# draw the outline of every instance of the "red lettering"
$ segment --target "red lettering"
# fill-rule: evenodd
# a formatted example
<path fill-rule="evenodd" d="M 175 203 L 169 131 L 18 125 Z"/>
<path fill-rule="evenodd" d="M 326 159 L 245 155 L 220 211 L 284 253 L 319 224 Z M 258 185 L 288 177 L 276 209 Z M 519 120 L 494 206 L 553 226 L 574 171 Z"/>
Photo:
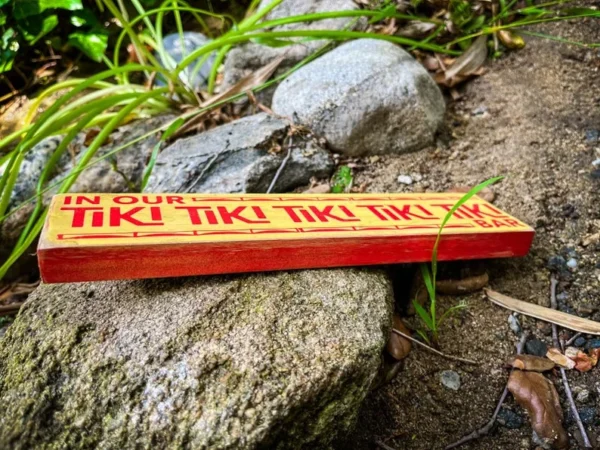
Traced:
<path fill-rule="evenodd" d="M 136 226 L 153 226 L 164 225 L 163 222 L 150 223 L 152 222 L 144 222 L 140 220 L 133 217 L 133 216 L 146 208 L 142 207 L 136 207 L 124 212 L 118 207 L 111 207 L 110 210 L 110 219 L 109 219 L 111 227 L 117 227 L 121 226 L 122 221 L 128 222 Z M 156 215 L 160 216 L 160 208 L 156 207 L 150 207 L 152 218 L 156 217 Z M 152 211 L 154 209 L 157 211 Z"/>
<path fill-rule="evenodd" d="M 84 226 L 85 222 L 86 212 L 89 211 L 102 211 L 103 207 L 62 207 L 61 210 L 66 211 L 73 211 L 73 218 L 71 226 L 74 228 L 79 228 Z M 102 220 L 97 218 L 95 215 L 92 219 L 92 227 L 102 226 Z M 100 217 L 102 216 L 102 212 L 100 212 Z M 101 225 L 97 225 L 99 221 Z"/>
<path fill-rule="evenodd" d="M 294 210 L 298 208 L 303 208 L 300 206 L 273 206 L 274 209 L 283 209 L 288 215 L 293 222 L 297 223 L 301 223 L 302 219 L 298 216 Z"/>
<path fill-rule="evenodd" d="M 77 195 L 79 196 L 76 196 L 75 204 L 80 205 L 86 202 L 90 204 L 100 204 L 100 196 L 95 196 L 91 198 L 89 198 L 85 196 Z"/>
<path fill-rule="evenodd" d="M 478 224 L 480 227 L 487 228 L 492 228 L 493 226 L 485 221 L 486 220 L 474 220 L 474 223 Z"/>
<path fill-rule="evenodd" d="M 201 225 L 202 223 L 199 213 L 199 210 L 204 210 L 206 218 L 209 224 L 214 225 L 219 223 L 213 211 L 207 206 L 182 206 L 180 207 L 175 207 L 175 209 L 182 210 L 187 210 L 191 221 L 193 225 Z"/>
<path fill-rule="evenodd" d="M 166 200 L 168 204 L 184 204 L 183 197 L 181 196 L 166 196 Z"/>
<path fill-rule="evenodd" d="M 383 221 L 387 221 L 389 219 L 386 217 L 377 210 L 377 208 L 383 207 L 383 205 L 357 205 L 358 208 L 366 208 L 371 212 L 379 219 Z M 390 214 L 389 210 L 384 210 L 385 213 L 386 211 L 389 215 Z M 398 217 L 394 217 L 395 220 Z"/>
<path fill-rule="evenodd" d="M 133 204 L 138 202 L 138 198 L 134 196 L 117 196 L 113 198 L 114 203 L 121 204 Z"/>
<path fill-rule="evenodd" d="M 476 204 L 470 207 L 463 205 L 461 208 L 479 218 L 485 218 L 485 216 L 498 218 L 499 217 L 505 217 L 507 216 L 503 214 L 493 208 L 490 208 L 497 213 L 500 213 L 500 215 L 496 214 L 492 214 L 484 212 L 481 211 L 480 206 L 481 205 Z M 486 206 L 488 205 L 483 205 Z"/>
<path fill-rule="evenodd" d="M 390 205 L 389 207 L 404 220 L 412 220 L 412 217 L 423 220 L 437 220 L 437 217 L 426 217 L 410 212 L 411 205 L 404 205 L 401 211 L 397 206 Z"/>
<path fill-rule="evenodd" d="M 238 220 L 244 223 L 269 223 L 269 220 L 255 220 L 244 217 L 240 214 L 246 209 L 246 206 L 240 206 L 235 208 L 231 211 L 227 211 L 227 207 L 223 206 L 218 206 L 217 209 L 222 219 L 225 224 L 233 224 L 233 220 Z"/>
<path fill-rule="evenodd" d="M 331 212 L 334 206 L 327 206 L 320 210 L 315 206 L 309 206 L 309 208 L 319 221 L 323 222 L 327 222 L 331 219 L 336 221 L 345 222 L 355 222 L 360 220 L 354 216 L 348 209 L 344 207 L 340 207 L 340 210 L 351 218 L 345 218 L 332 214 Z"/>

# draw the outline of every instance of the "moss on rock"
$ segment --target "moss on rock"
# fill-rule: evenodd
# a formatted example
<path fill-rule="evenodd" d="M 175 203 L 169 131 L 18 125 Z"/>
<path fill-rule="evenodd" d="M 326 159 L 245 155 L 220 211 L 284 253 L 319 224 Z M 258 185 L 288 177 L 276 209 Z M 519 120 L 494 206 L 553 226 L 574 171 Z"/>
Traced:
<path fill-rule="evenodd" d="M 391 287 L 386 275 L 379 271 L 347 269 L 291 272 L 220 277 L 50 285 L 40 286 L 0 343 L 0 448 L 30 449 L 99 448 L 208 448 L 215 449 L 238 448 L 326 448 L 338 433 L 348 431 L 376 373 L 389 330 L 392 307 Z"/>

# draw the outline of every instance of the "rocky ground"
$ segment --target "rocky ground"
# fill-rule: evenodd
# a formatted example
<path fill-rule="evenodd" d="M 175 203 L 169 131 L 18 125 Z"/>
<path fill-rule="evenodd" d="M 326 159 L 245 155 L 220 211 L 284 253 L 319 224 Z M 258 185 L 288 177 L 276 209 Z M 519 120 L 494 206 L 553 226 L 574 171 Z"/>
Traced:
<path fill-rule="evenodd" d="M 561 309 L 600 321 L 600 266 L 598 236 L 600 229 L 599 187 L 600 129 L 600 53 L 596 50 L 571 47 L 546 40 L 528 39 L 527 47 L 490 64 L 485 75 L 467 85 L 461 99 L 451 104 L 446 123 L 446 129 L 435 148 L 408 155 L 380 158 L 359 163 L 357 183 L 368 183 L 367 192 L 441 191 L 456 185 L 472 185 L 484 179 L 501 174 L 507 178 L 494 188 L 497 206 L 535 226 L 537 234 L 531 254 L 524 259 L 487 262 L 491 288 L 514 297 L 549 307 L 550 266 L 560 272 L 558 298 Z M 507 372 L 501 365 L 514 350 L 519 337 L 508 327 L 509 312 L 492 304 L 479 293 L 464 297 L 445 297 L 440 301 L 444 308 L 453 305 L 460 299 L 465 300 L 470 308 L 443 327 L 440 345 L 445 352 L 474 359 L 482 363 L 476 367 L 452 363 L 421 350 L 413 350 L 406 361 L 404 369 L 390 384 L 371 394 L 361 412 L 356 432 L 344 448 L 374 449 L 378 440 L 396 449 L 441 449 L 489 420 L 506 382 Z M 510 395 L 502 412 L 506 425 L 497 427 L 490 435 L 463 447 L 467 449 L 527 449 L 536 447 L 531 443 L 531 429 L 524 413 Z M 597 407 L 600 396 L 600 376 L 597 368 L 587 373 L 568 372 L 571 386 L 578 395 L 577 404 L 595 445 L 600 445 L 600 422 Z M 566 23 L 547 27 L 543 31 L 568 38 L 596 42 L 600 37 L 600 30 L 592 21 L 575 25 Z M 550 326 L 541 322 L 519 316 L 520 326 L 551 346 Z M 460 387 L 457 392 L 442 385 L 441 377 L 444 370 L 455 370 L 460 376 Z M 422 181 L 407 186 L 397 183 L 398 175 L 422 176 Z M 569 410 L 559 378 L 551 377 L 559 392 L 564 412 Z M 575 428 L 567 415 L 572 448 L 578 448 Z M 577 268 L 569 269 L 565 263 L 572 258 L 577 262 Z M 588 345 L 599 344 L 588 339 Z"/>

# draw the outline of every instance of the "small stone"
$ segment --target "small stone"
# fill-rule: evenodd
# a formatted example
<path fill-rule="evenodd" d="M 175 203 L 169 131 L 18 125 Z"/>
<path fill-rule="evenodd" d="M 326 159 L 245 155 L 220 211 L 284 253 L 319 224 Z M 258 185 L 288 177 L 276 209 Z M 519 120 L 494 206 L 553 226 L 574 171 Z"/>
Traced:
<path fill-rule="evenodd" d="M 585 346 L 587 341 L 586 340 L 584 337 L 580 336 L 581 337 L 576 338 L 574 342 L 573 343 L 575 347 L 583 347 Z"/>
<path fill-rule="evenodd" d="M 508 316 L 508 323 L 511 330 L 512 330 L 514 334 L 519 335 L 521 332 L 521 327 L 519 322 L 516 316 L 512 314 Z"/>
<path fill-rule="evenodd" d="M 592 165 L 595 167 L 600 167 L 600 158 L 597 159 L 592 162 Z"/>
<path fill-rule="evenodd" d="M 600 348 L 600 338 L 593 338 L 595 339 L 591 339 L 586 342 L 585 347 L 586 350 Z"/>
<path fill-rule="evenodd" d="M 547 266 L 550 270 L 559 271 L 564 270 L 566 266 L 566 261 L 562 256 L 558 255 L 553 255 L 555 256 L 550 257 L 548 261 Z"/>
<path fill-rule="evenodd" d="M 410 185 L 413 183 L 413 179 L 411 176 L 407 175 L 401 175 L 397 177 L 397 182 L 401 184 Z"/>
<path fill-rule="evenodd" d="M 507 408 L 501 408 L 498 414 L 497 419 L 499 424 L 506 428 L 513 429 L 517 429 L 521 427 L 524 422 L 522 417 L 518 414 L 511 410 Z"/>
<path fill-rule="evenodd" d="M 567 300 L 568 298 L 568 294 L 565 292 L 561 292 L 561 293 L 556 296 L 558 297 L 556 297 L 558 301 L 562 301 L 563 302 Z"/>
<path fill-rule="evenodd" d="M 450 370 L 446 370 L 441 373 L 441 381 L 442 385 L 451 390 L 458 391 L 461 385 L 460 376 L 457 372 Z"/>
<path fill-rule="evenodd" d="M 525 349 L 526 353 L 532 355 L 543 357 L 547 354 L 547 345 L 538 339 L 534 338 L 526 342 Z"/>
<path fill-rule="evenodd" d="M 471 114 L 474 116 L 481 116 L 487 113 L 488 110 L 486 106 L 480 106 L 472 110 Z"/>
<path fill-rule="evenodd" d="M 583 389 L 578 393 L 576 398 L 577 402 L 582 403 L 584 403 L 588 401 L 590 397 L 590 391 L 586 389 Z"/>
<path fill-rule="evenodd" d="M 578 264 L 576 259 L 574 258 L 570 258 L 566 263 L 567 266 L 572 269 L 576 269 Z"/>
<path fill-rule="evenodd" d="M 584 425 L 593 425 L 595 422 L 597 411 L 595 407 L 589 406 L 583 406 L 577 409 L 581 420 Z M 566 416 L 566 420 L 567 424 L 571 424 L 575 423 L 575 419 L 572 413 L 570 408 L 568 408 Z"/>
<path fill-rule="evenodd" d="M 597 130 L 593 129 L 591 130 L 587 130 L 585 133 L 585 137 L 587 142 L 590 143 L 597 143 L 600 137 L 600 132 Z"/>
<path fill-rule="evenodd" d="M 174 65 L 179 63 L 192 52 L 210 43 L 212 41 L 202 34 L 197 32 L 185 31 L 180 37 L 179 33 L 173 33 L 168 35 L 163 38 L 163 44 L 165 53 L 169 55 L 173 61 L 166 61 L 161 59 L 162 65 L 169 70 L 174 69 Z M 199 69 L 194 73 L 195 66 L 204 56 L 198 57 L 179 73 L 179 77 L 188 86 L 197 90 L 205 86 L 209 76 L 217 54 L 213 52 Z M 159 78 L 157 82 L 164 84 L 164 81 Z"/>

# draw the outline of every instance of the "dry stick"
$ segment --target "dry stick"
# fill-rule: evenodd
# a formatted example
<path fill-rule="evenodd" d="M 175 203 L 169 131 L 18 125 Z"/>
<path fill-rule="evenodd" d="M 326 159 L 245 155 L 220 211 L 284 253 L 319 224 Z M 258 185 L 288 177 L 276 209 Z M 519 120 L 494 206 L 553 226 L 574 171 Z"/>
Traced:
<path fill-rule="evenodd" d="M 559 367 L 563 384 L 570 406 L 571 410 L 581 434 L 586 448 L 592 448 L 592 446 L 576 407 L 567 377 L 565 369 L 561 367 Z M 553 275 L 551 278 L 551 308 L 557 310 L 556 289 L 558 282 Z M 553 323 L 552 326 L 552 333 L 554 346 L 559 349 L 562 349 L 558 336 L 557 325 Z"/>
<path fill-rule="evenodd" d="M 8 315 L 13 314 L 19 311 L 21 307 L 24 303 L 22 302 L 20 303 L 13 303 L 8 305 L 4 305 L 0 306 L 0 316 Z"/>
<path fill-rule="evenodd" d="M 569 339 L 565 344 L 567 346 L 571 345 L 575 340 L 583 334 L 584 333 L 578 332 Z"/>
<path fill-rule="evenodd" d="M 284 158 L 275 175 L 271 182 L 271 183 L 266 192 L 267 194 L 271 193 L 271 192 L 275 185 L 281 173 L 282 172 L 291 156 L 293 141 L 293 136 L 290 136 L 290 142 L 288 146 L 288 151 L 286 157 Z"/>
<path fill-rule="evenodd" d="M 417 340 L 406 334 L 394 328 L 393 327 L 392 331 L 397 334 L 411 341 L 444 358 L 455 361 L 473 365 L 478 365 L 479 363 L 475 361 L 468 359 L 446 354 L 433 348 L 422 342 Z"/>
<path fill-rule="evenodd" d="M 491 430 L 496 421 L 499 412 L 508 394 L 508 386 L 506 385 L 492 416 L 488 423 L 482 427 L 475 430 L 454 443 L 447 446 L 444 450 L 449 450 L 460 446 L 466 443 L 480 438 L 487 435 Z M 517 354 L 521 354 L 529 332 L 524 331 L 516 347 L 517 349 Z"/>

